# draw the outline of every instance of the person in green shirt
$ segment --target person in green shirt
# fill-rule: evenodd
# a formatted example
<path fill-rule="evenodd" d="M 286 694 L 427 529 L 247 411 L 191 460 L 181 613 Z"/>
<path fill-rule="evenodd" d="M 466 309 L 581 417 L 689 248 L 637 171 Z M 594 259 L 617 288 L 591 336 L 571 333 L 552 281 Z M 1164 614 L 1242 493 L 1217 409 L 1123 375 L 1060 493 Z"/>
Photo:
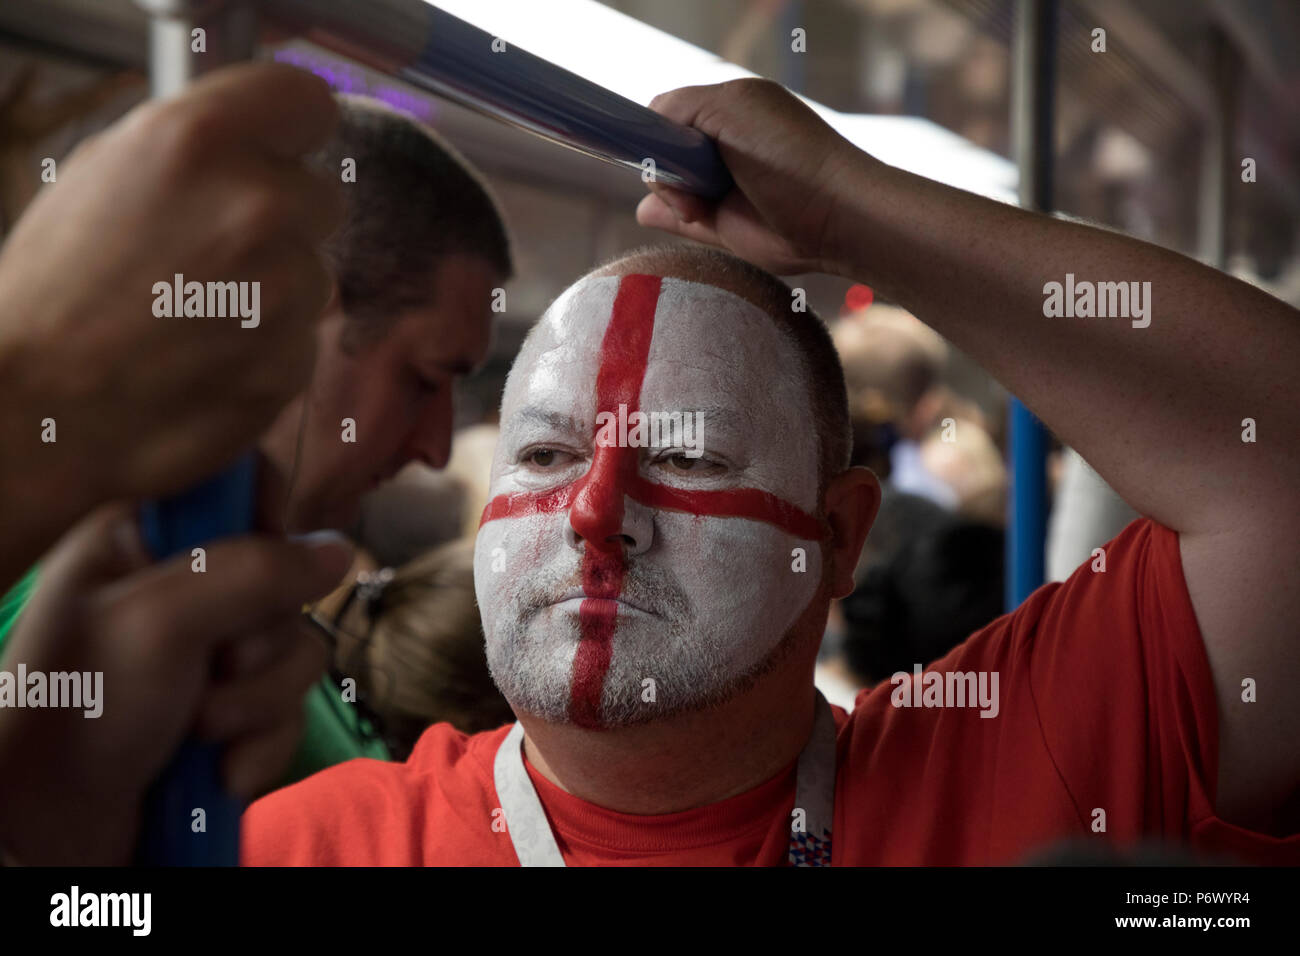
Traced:
<path fill-rule="evenodd" d="M 22 607 L 26 602 L 35 586 L 38 567 L 34 566 L 0 599 L 0 660 L 3 660 L 3 652 L 6 640 L 16 621 Z"/>

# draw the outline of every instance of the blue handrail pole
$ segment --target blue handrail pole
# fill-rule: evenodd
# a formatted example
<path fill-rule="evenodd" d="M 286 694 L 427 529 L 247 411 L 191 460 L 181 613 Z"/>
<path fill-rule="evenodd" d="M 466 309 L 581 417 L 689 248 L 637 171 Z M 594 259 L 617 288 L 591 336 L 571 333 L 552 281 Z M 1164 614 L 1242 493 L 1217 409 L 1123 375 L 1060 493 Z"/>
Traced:
<path fill-rule="evenodd" d="M 1014 609 L 1043 582 L 1045 575 L 1045 544 L 1047 509 L 1046 470 L 1047 432 L 1040 421 L 1017 399 L 1011 398 L 1009 412 L 1009 440 L 1011 456 L 1009 532 L 1006 538 L 1008 553 L 1008 572 L 1004 578 L 1006 610 Z"/>
<path fill-rule="evenodd" d="M 1049 213 L 1053 207 L 1053 120 L 1058 0 L 1017 0 L 1013 84 L 1013 140 L 1019 172 L 1019 199 L 1023 207 Z M 1021 402 L 1013 397 L 1010 402 L 1008 431 L 1011 469 L 1006 546 L 1005 609 L 1009 611 L 1019 606 L 1044 580 L 1047 505 L 1046 486 L 1047 433 L 1043 426 Z"/>

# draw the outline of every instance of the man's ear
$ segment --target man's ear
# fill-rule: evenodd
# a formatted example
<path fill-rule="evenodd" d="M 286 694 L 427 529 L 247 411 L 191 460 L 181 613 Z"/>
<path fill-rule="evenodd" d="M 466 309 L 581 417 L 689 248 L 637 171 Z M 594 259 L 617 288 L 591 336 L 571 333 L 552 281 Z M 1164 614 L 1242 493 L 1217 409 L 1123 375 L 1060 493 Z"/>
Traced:
<path fill-rule="evenodd" d="M 340 350 L 346 354 L 352 354 L 357 348 L 357 335 L 354 323 L 350 323 L 343 309 L 338 282 L 336 276 L 331 283 L 329 297 L 317 322 L 317 340 L 318 352 Z"/>
<path fill-rule="evenodd" d="M 869 468 L 853 467 L 830 480 L 824 496 L 824 511 L 832 535 L 826 547 L 833 567 L 832 598 L 844 598 L 854 590 L 854 574 L 867 534 L 874 522 L 880 506 L 881 490 L 877 477 Z"/>

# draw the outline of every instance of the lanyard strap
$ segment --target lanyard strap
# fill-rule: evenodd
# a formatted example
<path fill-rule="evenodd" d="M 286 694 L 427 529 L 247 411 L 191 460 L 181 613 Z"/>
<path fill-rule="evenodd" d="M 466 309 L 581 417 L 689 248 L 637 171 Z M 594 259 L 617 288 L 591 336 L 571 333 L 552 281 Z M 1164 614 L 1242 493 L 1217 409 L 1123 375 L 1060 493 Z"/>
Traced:
<path fill-rule="evenodd" d="M 817 711 L 812 734 L 798 760 L 795 805 L 792 815 L 790 841 L 787 860 L 791 866 L 830 866 L 834 799 L 836 748 L 836 731 L 832 710 L 819 690 L 816 701 Z M 499 747 L 494 762 L 494 781 L 510 838 L 521 866 L 566 866 L 536 791 L 524 765 L 523 750 L 524 733 L 522 724 L 516 722 Z"/>

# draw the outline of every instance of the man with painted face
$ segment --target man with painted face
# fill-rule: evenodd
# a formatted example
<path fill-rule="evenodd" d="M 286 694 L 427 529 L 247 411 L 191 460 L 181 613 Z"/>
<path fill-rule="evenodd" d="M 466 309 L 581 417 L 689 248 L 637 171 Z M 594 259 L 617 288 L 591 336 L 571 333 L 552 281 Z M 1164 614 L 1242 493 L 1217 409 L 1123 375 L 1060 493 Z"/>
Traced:
<path fill-rule="evenodd" d="M 849 430 L 844 380 L 827 332 L 813 313 L 790 312 L 791 290 L 773 277 L 730 256 L 699 248 L 635 253 L 577 282 L 549 309 L 522 349 L 507 384 L 490 501 L 477 540 L 475 577 L 493 675 L 526 729 L 529 762 L 589 801 L 635 813 L 668 813 L 730 797 L 780 772 L 807 737 L 813 710 L 791 703 L 812 701 L 811 672 L 831 597 L 852 589 L 851 572 L 878 503 L 879 489 L 870 471 L 848 470 Z M 592 426 L 639 416 L 697 427 L 662 429 L 660 441 Z M 520 770 L 518 761 L 500 765 L 497 774 Z"/>
<path fill-rule="evenodd" d="M 637 213 L 641 223 L 723 247 L 775 273 L 825 271 L 872 284 L 985 364 L 1144 514 L 1063 584 L 1048 584 L 940 660 L 861 694 L 851 715 L 822 702 L 812 683 L 813 659 L 830 598 L 844 594 L 879 498 L 871 473 L 847 469 L 844 384 L 822 329 L 766 273 L 695 251 L 634 256 L 580 280 L 548 310 L 517 359 L 502 404 L 502 435 L 476 553 L 476 581 L 493 672 L 520 722 L 468 738 L 441 724 L 428 730 L 404 767 L 357 760 L 260 800 L 245 816 L 244 858 L 250 863 L 885 864 L 1013 863 L 1059 841 L 1168 840 L 1220 858 L 1280 862 L 1300 860 L 1294 797 L 1300 784 L 1300 698 L 1280 690 L 1300 680 L 1292 623 L 1299 613 L 1296 510 L 1300 318 L 1286 304 L 1191 260 L 1127 237 L 1002 206 L 885 166 L 855 149 L 785 91 L 762 80 L 666 93 L 653 108 L 714 138 L 737 186 L 715 206 L 655 183 Z M 1142 315 L 1102 318 L 1053 313 L 1044 297 L 1069 274 L 1098 283 L 1151 282 Z M 601 423 L 635 413 L 701 412 L 703 442 L 649 448 L 630 425 L 613 443 Z M 1272 436 L 1251 441 L 1244 418 Z"/>
<path fill-rule="evenodd" d="M 793 638 L 819 633 L 815 598 L 824 596 L 821 499 L 834 476 L 832 506 L 842 501 L 844 482 L 875 489 L 869 471 L 845 472 L 849 448 L 843 382 L 830 341 L 816 316 L 789 312 L 790 290 L 772 277 L 731 257 L 700 249 L 662 250 L 630 255 L 571 286 L 538 324 L 516 360 L 502 403 L 502 433 L 476 550 L 476 582 L 493 673 L 517 708 L 550 724 L 609 729 L 643 725 L 722 706 L 805 643 Z M 696 427 L 663 427 L 658 443 L 632 429 L 622 440 L 591 425 L 603 420 L 656 416 Z M 854 512 L 854 527 L 864 533 L 871 515 Z"/>
<path fill-rule="evenodd" d="M 878 503 L 879 489 L 869 470 L 847 468 L 850 438 L 844 381 L 829 335 L 814 313 L 790 311 L 791 289 L 764 271 L 718 251 L 683 247 L 634 253 L 578 281 L 554 302 L 526 339 L 506 384 L 489 501 L 475 547 L 475 581 L 493 677 L 520 719 L 517 730 L 476 735 L 456 772 L 441 768 L 426 780 L 452 792 L 439 811 L 484 814 L 486 844 L 472 827 L 434 825 L 441 848 L 432 855 L 393 834 L 374 842 L 375 860 L 404 863 L 549 861 L 543 842 L 536 858 L 517 841 L 520 832 L 543 829 L 526 796 L 535 783 L 546 790 L 548 811 L 569 800 L 578 826 L 599 827 L 607 806 L 613 826 L 636 815 L 689 812 L 685 831 L 703 840 L 695 853 L 674 862 L 777 862 L 796 852 L 816 855 L 816 841 L 781 842 L 792 764 L 818 716 L 828 750 L 798 776 L 833 781 L 834 719 L 829 708 L 813 712 L 812 668 L 831 597 L 851 590 L 853 566 Z M 281 812 L 333 790 L 330 771 L 260 802 L 248 815 L 248 856 L 301 860 L 303 828 L 281 829 Z M 719 858 L 705 820 L 724 821 L 738 800 L 749 810 L 742 841 Z M 412 767 L 459 744 L 430 731 L 406 767 Z M 829 792 L 805 803 L 813 837 L 829 826 Z M 635 822 L 626 851 L 638 858 Z M 510 827 L 491 829 L 496 807 Z M 420 789 L 407 795 L 419 805 L 431 797 Z M 520 743 L 527 728 L 527 770 Z M 579 862 L 604 861 L 581 852 Z"/>

